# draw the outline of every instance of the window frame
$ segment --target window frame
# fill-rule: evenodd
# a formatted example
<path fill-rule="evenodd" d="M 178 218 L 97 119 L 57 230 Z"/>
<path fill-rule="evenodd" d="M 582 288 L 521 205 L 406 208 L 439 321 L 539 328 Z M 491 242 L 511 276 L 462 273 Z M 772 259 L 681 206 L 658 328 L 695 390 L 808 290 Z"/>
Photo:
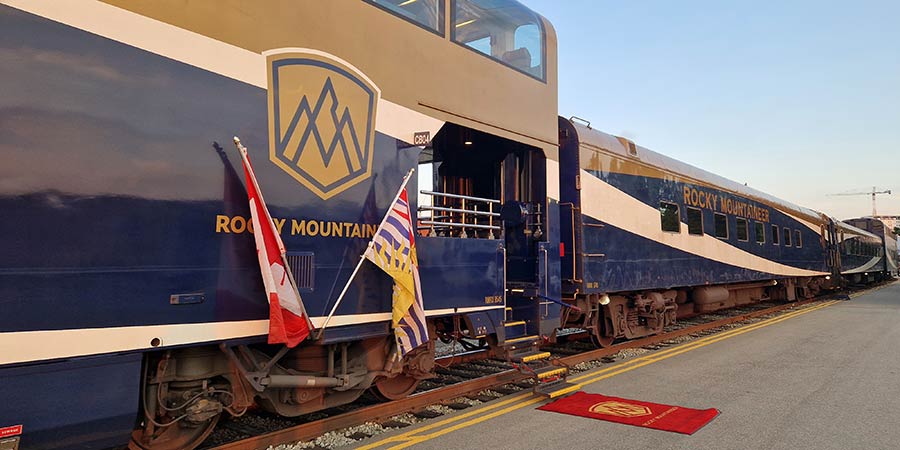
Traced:
<path fill-rule="evenodd" d="M 439 23 L 441 29 L 436 30 L 424 24 L 414 20 L 377 2 L 377 0 L 363 0 L 363 2 L 377 8 L 420 28 L 421 28 L 443 38 L 446 38 L 448 34 L 446 29 L 447 25 L 447 4 L 456 0 L 436 0 L 440 3 L 441 17 L 438 23 Z"/>
<path fill-rule="evenodd" d="M 688 234 L 694 236 L 700 236 L 704 235 L 703 216 L 703 211 L 699 208 L 687 206 L 685 207 L 687 214 L 687 218 Z M 699 222 L 700 228 L 699 233 L 695 233 L 691 231 L 691 223 L 690 212 L 695 210 L 699 215 Z"/>
<path fill-rule="evenodd" d="M 792 242 L 791 229 L 788 227 L 783 227 L 783 239 L 782 239 L 784 247 L 792 247 Z"/>
<path fill-rule="evenodd" d="M 669 233 L 681 234 L 681 228 L 680 207 L 677 203 L 664 201 L 660 201 L 659 204 L 660 215 L 661 231 Z M 676 214 L 676 222 L 678 225 L 678 230 L 669 230 L 665 229 L 665 223 L 663 220 L 664 216 L 663 215 L 662 208 L 664 204 L 674 206 Z"/>
<path fill-rule="evenodd" d="M 761 222 L 755 221 L 754 220 L 755 242 L 758 244 L 765 244 L 766 242 L 765 224 Z M 763 236 L 760 241 L 760 235 Z"/>
<path fill-rule="evenodd" d="M 773 236 L 773 245 L 780 245 L 780 227 L 776 224 L 771 224 L 771 230 L 774 231 Z"/>
<path fill-rule="evenodd" d="M 730 228 L 727 214 L 718 213 L 714 213 L 714 233 L 717 239 L 728 240 L 730 237 Z M 722 223 L 726 226 L 724 227 L 725 235 L 724 237 L 719 235 L 719 229 L 717 225 L 719 223 L 715 220 L 719 217 L 721 217 L 724 219 Z"/>
<path fill-rule="evenodd" d="M 795 229 L 795 234 L 794 247 L 797 248 L 802 248 L 803 246 L 803 242 L 801 230 L 797 229 Z"/>
<path fill-rule="evenodd" d="M 517 0 L 509 0 L 518 4 L 533 14 L 539 27 L 541 38 L 541 73 L 540 77 L 534 75 L 494 57 L 493 55 L 484 53 L 456 39 L 456 10 L 457 0 L 446 0 L 450 5 L 449 17 L 450 15 L 448 37 L 451 42 L 490 60 L 536 80 L 544 84 L 548 84 L 547 78 L 547 35 L 542 16 L 518 2 Z M 369 2 L 375 0 L 365 0 Z"/>
<path fill-rule="evenodd" d="M 737 240 L 740 242 L 749 242 L 749 222 L 746 218 L 738 217 L 736 220 L 736 230 Z M 740 225 L 742 221 L 744 224 L 745 236 L 743 240 L 741 237 L 741 229 Z"/>

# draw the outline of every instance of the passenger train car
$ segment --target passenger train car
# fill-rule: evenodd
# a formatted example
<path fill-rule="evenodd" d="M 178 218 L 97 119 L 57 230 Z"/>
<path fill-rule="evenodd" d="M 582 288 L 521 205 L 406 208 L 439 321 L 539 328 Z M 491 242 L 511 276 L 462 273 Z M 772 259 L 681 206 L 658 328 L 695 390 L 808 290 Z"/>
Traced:
<path fill-rule="evenodd" d="M 368 390 L 386 399 L 404 397 L 433 374 L 436 339 L 517 357 L 557 338 L 562 328 L 585 327 L 596 344 L 656 333 L 679 317 L 759 300 L 808 297 L 839 284 L 842 273 L 854 276 L 872 261 L 857 252 L 878 236 L 762 193 L 557 116 L 556 39 L 551 23 L 513 0 L 358 0 L 253 2 L 245 0 L 0 0 L 0 79 L 7 88 L 0 100 L 0 208 L 9 219 L 0 224 L 0 437 L 22 449 L 106 448 L 127 445 L 137 450 L 188 449 L 198 446 L 220 420 L 256 407 L 289 417 L 351 402 Z M 411 206 L 418 212 L 416 242 L 425 312 L 432 341 L 397 362 L 391 356 L 391 279 L 372 265 L 363 265 L 327 328 L 324 321 L 410 168 L 419 169 L 409 186 Z M 239 154 L 229 143 L 238 134 L 247 147 L 315 332 L 297 348 L 266 344 L 268 307 L 257 261 Z"/>
<path fill-rule="evenodd" d="M 406 395 L 433 372 L 434 344 L 410 353 L 401 364 L 391 364 L 391 279 L 370 264 L 363 266 L 326 329 L 323 323 L 406 174 L 426 154 L 441 160 L 440 184 L 430 196 L 434 210 L 437 234 L 416 239 L 425 310 L 435 337 L 494 337 L 506 313 L 506 268 L 526 283 L 538 284 L 526 268 L 535 261 L 530 250 L 503 245 L 499 202 L 542 205 L 546 185 L 531 182 L 546 154 L 556 154 L 556 42 L 549 22 L 512 0 L 337 0 L 331 1 L 161 0 L 3 0 L 0 4 L 0 80 L 6 88 L 0 99 L 0 208 L 8 218 L 0 231 L 0 430 L 19 430 L 22 448 L 101 448 L 126 444 L 143 449 L 186 449 L 198 445 L 222 415 L 239 415 L 253 404 L 288 417 L 350 402 L 369 388 L 387 399 Z M 302 299 L 316 329 L 313 338 L 293 350 L 266 345 L 268 309 L 259 271 L 239 155 L 230 143 L 237 134 L 249 149 L 260 185 L 287 248 Z M 547 208 L 527 206 L 547 223 Z"/>
<path fill-rule="evenodd" d="M 872 217 L 859 218 L 843 220 L 843 223 L 868 232 L 869 233 L 847 232 L 841 238 L 841 253 L 843 258 L 863 260 L 862 265 L 854 269 L 851 281 L 857 282 L 888 279 L 898 274 L 897 236 L 882 221 Z"/>
<path fill-rule="evenodd" d="M 795 205 L 635 145 L 632 141 L 597 131 L 588 125 L 560 118 L 560 195 L 563 255 L 562 260 L 563 295 L 576 303 L 582 311 L 603 311 L 595 317 L 568 316 L 568 321 L 594 327 L 596 339 L 607 343 L 618 337 L 634 337 L 655 333 L 678 317 L 767 299 L 795 299 L 797 295 L 809 297 L 830 286 L 832 270 L 827 259 L 830 220 L 821 213 Z"/>

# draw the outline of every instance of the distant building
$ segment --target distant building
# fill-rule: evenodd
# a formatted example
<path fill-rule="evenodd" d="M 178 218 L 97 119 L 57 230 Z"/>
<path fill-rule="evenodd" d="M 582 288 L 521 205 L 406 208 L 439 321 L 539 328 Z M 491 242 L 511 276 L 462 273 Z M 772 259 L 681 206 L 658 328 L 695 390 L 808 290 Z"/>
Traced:
<path fill-rule="evenodd" d="M 900 215 L 879 215 L 871 217 L 878 219 L 883 222 L 888 229 L 893 230 L 898 227 L 900 227 Z"/>

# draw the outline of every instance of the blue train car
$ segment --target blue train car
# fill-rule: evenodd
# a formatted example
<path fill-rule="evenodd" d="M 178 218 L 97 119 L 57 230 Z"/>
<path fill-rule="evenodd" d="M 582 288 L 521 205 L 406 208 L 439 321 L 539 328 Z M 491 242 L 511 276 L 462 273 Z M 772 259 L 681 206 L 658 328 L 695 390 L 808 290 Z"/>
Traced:
<path fill-rule="evenodd" d="M 431 215 L 423 215 L 417 247 L 425 311 L 433 337 L 479 339 L 487 346 L 517 339 L 539 343 L 542 318 L 558 321 L 558 304 L 541 304 L 536 295 L 558 296 L 558 264 L 549 248 L 558 245 L 558 225 L 544 184 L 531 186 L 529 177 L 544 170 L 544 155 L 556 155 L 556 39 L 549 22 L 514 1 L 418 2 L 340 0 L 321 2 L 182 1 L 4 0 L 0 3 L 0 79 L 5 87 L 0 100 L 0 207 L 9 219 L 0 226 L 0 428 L 21 431 L 21 449 L 105 448 L 125 444 L 144 449 L 191 449 L 200 443 L 223 414 L 240 414 L 253 404 L 288 417 L 353 401 L 368 388 L 387 398 L 403 397 L 434 372 L 434 341 L 418 348 L 397 365 L 392 356 L 391 279 L 373 265 L 364 265 L 326 329 L 322 325 L 409 169 L 437 154 L 434 183 L 422 190 L 414 177 L 408 191 L 427 190 Z M 261 282 L 240 159 L 230 140 L 236 134 L 249 149 L 260 186 L 285 243 L 299 289 L 316 333 L 296 349 L 266 345 L 269 309 Z M 503 234 L 501 212 L 506 202 L 526 213 L 507 217 L 515 233 Z M 506 43 L 485 50 L 477 41 L 487 36 Z M 474 14 L 485 20 L 458 30 L 452 21 L 464 23 Z"/>
<path fill-rule="evenodd" d="M 840 221 L 835 222 L 836 239 L 839 257 L 841 274 L 845 282 L 852 284 L 863 284 L 881 280 L 887 278 L 888 262 L 889 257 L 885 250 L 885 246 L 883 238 L 877 234 L 868 231 L 862 228 L 849 224 L 853 223 L 869 228 L 872 224 L 865 220 L 852 220 L 848 222 Z"/>
<path fill-rule="evenodd" d="M 881 242 L 881 249 L 874 252 L 883 255 L 881 264 L 877 265 L 879 270 L 872 270 L 875 274 L 875 279 L 880 280 L 888 279 L 898 275 L 898 265 L 897 236 L 881 220 L 871 217 L 860 217 L 862 218 L 846 219 L 841 222 L 869 232 L 877 236 Z M 844 248 L 845 253 L 850 249 Z M 844 247 L 852 246 L 849 244 Z"/>
<path fill-rule="evenodd" d="M 605 134 L 580 123 L 560 118 L 560 187 L 563 295 L 587 314 L 570 314 L 569 323 L 579 323 L 592 329 L 599 343 L 606 344 L 617 338 L 654 334 L 680 316 L 768 299 L 810 297 L 830 285 L 832 270 L 829 264 L 829 219 L 820 213 L 787 202 L 643 148 L 626 139 Z"/>

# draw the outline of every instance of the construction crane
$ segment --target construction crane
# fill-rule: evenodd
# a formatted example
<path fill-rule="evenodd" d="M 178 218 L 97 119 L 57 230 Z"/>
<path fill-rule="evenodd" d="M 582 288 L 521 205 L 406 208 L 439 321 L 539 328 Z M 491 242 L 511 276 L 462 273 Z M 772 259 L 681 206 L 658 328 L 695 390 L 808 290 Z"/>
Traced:
<path fill-rule="evenodd" d="M 865 195 L 871 195 L 872 205 L 872 217 L 877 216 L 876 207 L 876 194 L 891 194 L 891 190 L 883 190 L 879 191 L 876 187 L 873 187 L 871 192 L 860 192 L 842 193 L 832 194 L 830 195 L 837 196 Z"/>

